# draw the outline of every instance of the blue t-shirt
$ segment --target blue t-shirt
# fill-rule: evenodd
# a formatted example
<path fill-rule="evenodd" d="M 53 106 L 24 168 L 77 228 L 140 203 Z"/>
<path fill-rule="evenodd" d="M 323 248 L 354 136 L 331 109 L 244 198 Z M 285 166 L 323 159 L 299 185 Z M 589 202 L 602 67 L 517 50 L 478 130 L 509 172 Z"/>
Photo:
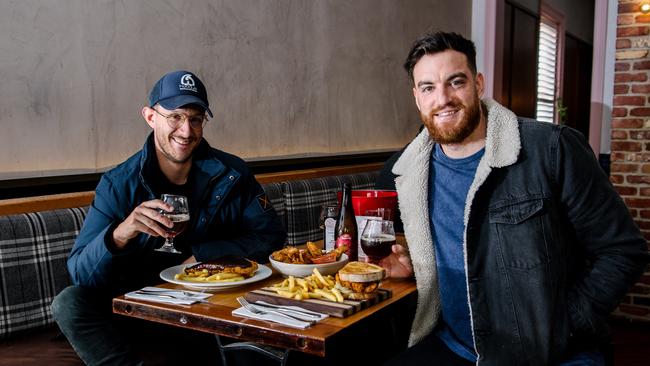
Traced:
<path fill-rule="evenodd" d="M 434 249 L 436 254 L 442 310 L 440 322 L 436 335 L 456 354 L 474 363 L 477 358 L 472 337 L 463 247 L 464 223 L 464 210 L 467 194 L 480 160 L 484 153 L 484 149 L 466 158 L 453 159 L 446 156 L 440 146 L 436 144 L 430 159 L 429 200 L 430 224 L 434 242 Z M 559 365 L 564 366 L 582 365 L 601 366 L 605 364 L 603 355 L 597 351 L 586 351 L 571 355 Z"/>
<path fill-rule="evenodd" d="M 437 143 L 432 151 L 430 162 L 429 199 L 430 225 L 433 238 L 438 273 L 441 302 L 441 324 L 436 334 L 453 352 L 474 363 L 477 359 L 472 336 L 463 246 L 464 232 L 464 211 L 467 194 L 481 158 L 484 153 L 484 148 L 467 158 L 455 159 L 447 157 Z"/>

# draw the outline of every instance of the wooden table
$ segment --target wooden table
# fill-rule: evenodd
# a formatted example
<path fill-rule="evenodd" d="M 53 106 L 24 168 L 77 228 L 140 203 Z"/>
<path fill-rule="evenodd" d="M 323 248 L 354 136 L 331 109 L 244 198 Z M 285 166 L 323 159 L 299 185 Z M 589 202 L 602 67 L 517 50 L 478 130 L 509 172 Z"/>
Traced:
<path fill-rule="evenodd" d="M 304 330 L 291 328 L 278 324 L 233 316 L 231 312 L 239 306 L 235 298 L 253 290 L 282 280 L 281 275 L 274 272 L 272 276 L 262 281 L 227 290 L 216 292 L 209 300 L 212 304 L 203 304 L 199 303 L 189 306 L 161 304 L 141 300 L 127 299 L 123 296 L 113 299 L 113 312 L 128 316 L 214 334 L 218 336 L 226 336 L 245 341 L 250 341 L 269 346 L 302 352 L 322 357 L 326 356 L 328 344 L 341 332 L 376 313 L 387 312 L 394 308 L 399 308 L 399 304 L 414 299 L 416 295 L 415 281 L 411 279 L 388 279 L 383 281 L 381 287 L 392 290 L 392 297 L 345 318 L 330 317 Z M 164 284 L 159 287 L 178 288 L 181 286 L 170 284 Z"/>

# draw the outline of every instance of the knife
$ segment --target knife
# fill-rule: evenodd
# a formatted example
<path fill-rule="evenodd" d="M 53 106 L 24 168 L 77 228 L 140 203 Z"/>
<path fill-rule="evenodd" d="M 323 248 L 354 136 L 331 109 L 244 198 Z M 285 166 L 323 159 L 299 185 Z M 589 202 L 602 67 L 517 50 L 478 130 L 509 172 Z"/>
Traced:
<path fill-rule="evenodd" d="M 296 306 L 286 306 L 273 304 L 258 300 L 252 304 L 263 308 L 272 309 L 288 313 L 299 314 L 306 317 L 319 320 L 327 317 L 327 315 L 306 309 Z"/>
<path fill-rule="evenodd" d="M 137 293 L 146 294 L 166 294 L 179 296 L 183 296 L 189 298 L 207 298 L 213 296 L 210 294 L 206 294 L 201 292 L 197 292 L 182 290 L 170 289 L 166 289 L 151 287 L 147 287 L 136 291 Z"/>
<path fill-rule="evenodd" d="M 304 329 L 312 325 L 314 322 L 306 322 L 278 312 L 276 313 L 265 312 L 263 313 L 255 313 L 248 310 L 243 306 L 239 308 L 232 311 L 233 315 L 241 316 L 254 319 L 267 321 L 291 327 L 300 329 Z"/>
<path fill-rule="evenodd" d="M 189 296 L 181 296 L 168 293 L 155 293 L 143 291 L 137 290 L 139 291 L 134 291 L 135 294 L 140 295 L 144 297 L 159 298 L 166 298 L 182 300 L 198 302 L 204 304 L 213 305 L 217 305 L 209 301 L 193 296 L 187 297 Z"/>

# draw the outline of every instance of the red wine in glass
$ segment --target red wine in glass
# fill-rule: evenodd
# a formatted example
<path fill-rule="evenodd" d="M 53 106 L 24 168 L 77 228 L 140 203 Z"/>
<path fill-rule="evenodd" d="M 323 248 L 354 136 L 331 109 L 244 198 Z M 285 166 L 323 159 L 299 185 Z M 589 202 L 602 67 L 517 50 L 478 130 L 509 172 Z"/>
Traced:
<path fill-rule="evenodd" d="M 388 256 L 392 253 L 392 245 L 394 245 L 396 240 L 392 221 L 377 219 L 369 219 L 362 233 L 360 240 L 361 247 L 363 251 L 367 256 L 370 263 L 378 264 L 382 259 Z"/>
<path fill-rule="evenodd" d="M 361 237 L 361 247 L 363 251 L 367 256 L 369 258 L 369 262 L 374 263 L 378 263 L 382 259 L 386 257 L 392 253 L 392 245 L 395 245 L 396 240 L 394 235 L 383 234 L 375 237 Z"/>

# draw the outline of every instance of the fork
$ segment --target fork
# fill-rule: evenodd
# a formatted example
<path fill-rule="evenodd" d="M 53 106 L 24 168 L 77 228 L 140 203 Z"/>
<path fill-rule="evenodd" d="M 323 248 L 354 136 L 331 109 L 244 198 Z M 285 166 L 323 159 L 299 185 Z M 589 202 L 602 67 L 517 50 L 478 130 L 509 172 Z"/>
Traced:
<path fill-rule="evenodd" d="M 141 289 L 137 292 L 148 294 L 174 294 L 179 293 L 186 297 L 190 298 L 195 297 L 200 297 L 203 295 L 183 290 L 176 290 L 172 289 L 166 290 L 151 290 Z"/>
<path fill-rule="evenodd" d="M 237 297 L 237 301 L 247 310 L 252 313 L 260 315 L 267 314 L 273 314 L 294 320 L 298 320 L 299 321 L 308 323 L 313 324 L 314 320 L 309 320 L 295 316 L 279 311 L 271 309 L 264 308 L 264 309 L 259 308 L 254 305 L 249 303 L 245 298 L 240 296 L 241 297 Z"/>
<path fill-rule="evenodd" d="M 162 293 L 150 292 L 140 290 L 135 292 L 147 296 L 165 298 L 178 299 L 182 300 L 183 299 L 195 301 L 203 304 L 214 305 L 216 305 L 215 304 L 205 299 L 197 298 L 196 295 L 184 297 L 171 294 L 167 293 Z"/>

